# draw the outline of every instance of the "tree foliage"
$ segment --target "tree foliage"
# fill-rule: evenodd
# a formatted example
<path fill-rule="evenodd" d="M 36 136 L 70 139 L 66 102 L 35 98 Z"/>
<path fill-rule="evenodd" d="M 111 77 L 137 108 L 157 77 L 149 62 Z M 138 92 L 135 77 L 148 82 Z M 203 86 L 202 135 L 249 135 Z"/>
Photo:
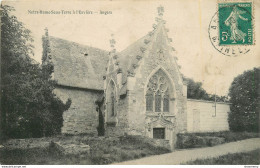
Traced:
<path fill-rule="evenodd" d="M 193 99 L 206 100 L 211 101 L 215 101 L 215 98 L 217 102 L 224 102 L 228 101 L 228 100 L 227 96 L 219 96 L 214 94 L 210 94 L 206 92 L 206 90 L 202 88 L 202 83 L 200 82 L 196 82 L 192 79 L 188 78 L 184 78 L 184 79 L 187 83 L 187 98 Z"/>
<path fill-rule="evenodd" d="M 232 83 L 232 84 L 229 90 L 230 102 L 232 103 L 231 107 L 231 111 L 229 114 L 229 125 L 231 130 L 236 131 L 243 131 L 258 132 L 259 130 L 259 90 L 260 81 L 259 80 L 260 70 L 259 68 L 255 68 L 252 70 L 246 71 L 242 74 L 236 77 Z"/>
<path fill-rule="evenodd" d="M 50 65 L 41 66 L 31 59 L 30 55 L 33 55 L 33 44 L 32 46 L 33 39 L 30 30 L 26 29 L 22 22 L 18 21 L 16 17 L 9 13 L 15 9 L 6 5 L 1 5 L 1 83 L 1 135 L 4 135 L 10 138 L 23 138 L 48 136 L 59 133 L 63 122 L 62 113 L 70 107 L 71 102 L 69 99 L 66 104 L 56 97 L 52 90 L 55 88 L 55 81 L 51 80 L 51 74 L 53 71 L 53 66 L 49 64 Z"/>

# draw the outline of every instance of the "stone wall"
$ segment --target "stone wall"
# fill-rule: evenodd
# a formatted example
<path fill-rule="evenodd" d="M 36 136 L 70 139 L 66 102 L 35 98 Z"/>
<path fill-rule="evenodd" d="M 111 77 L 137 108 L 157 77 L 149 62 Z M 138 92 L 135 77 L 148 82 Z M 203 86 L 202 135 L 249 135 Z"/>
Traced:
<path fill-rule="evenodd" d="M 3 146 L 8 149 L 23 149 L 40 148 L 48 148 L 50 144 L 51 141 L 56 140 L 58 139 L 56 138 L 51 137 L 47 137 L 43 138 L 36 138 L 20 139 L 10 139 L 3 143 Z"/>
<path fill-rule="evenodd" d="M 209 136 L 198 136 L 193 134 L 189 134 L 185 133 L 186 134 L 178 134 L 177 143 L 176 148 L 181 149 L 194 148 L 201 147 L 205 147 L 218 145 L 224 143 L 225 143 L 225 138 L 221 137 Z"/>
<path fill-rule="evenodd" d="M 59 98 L 65 102 L 69 98 L 71 98 L 72 102 L 71 106 L 68 110 L 63 113 L 63 118 L 64 120 L 62 129 L 62 133 L 71 134 L 79 134 L 83 133 L 92 134 L 97 134 L 97 130 L 96 128 L 98 125 L 98 112 L 96 111 L 96 107 L 95 102 L 100 94 L 101 94 L 101 91 L 86 90 L 74 88 L 64 87 L 57 87 L 54 91 L 54 92 Z"/>
<path fill-rule="evenodd" d="M 174 96 L 171 101 L 172 106 L 169 113 L 176 117 L 175 126 L 176 132 L 186 131 L 187 120 L 186 115 L 186 93 L 184 93 L 185 88 L 178 68 L 174 61 L 169 48 L 165 47 L 166 45 L 165 39 L 161 39 L 162 35 L 158 35 L 158 37 L 148 50 L 147 54 L 142 59 L 134 77 L 128 77 L 128 81 L 127 85 L 131 85 L 128 90 L 129 102 L 129 126 L 130 132 L 138 132 L 141 134 L 145 134 L 146 128 L 146 123 L 145 121 L 147 116 L 146 111 L 145 98 L 146 86 L 151 76 L 159 70 L 161 69 L 167 75 L 171 82 L 173 88 Z M 158 51 L 162 48 L 164 48 L 163 56 L 159 56 Z"/>
<path fill-rule="evenodd" d="M 188 128 L 187 131 L 190 132 L 211 132 L 224 131 L 229 130 L 228 119 L 228 112 L 230 112 L 230 104 L 228 103 L 216 103 L 216 114 L 215 111 L 215 103 L 211 101 L 207 101 L 199 100 L 188 99 L 187 104 L 187 115 L 188 125 L 187 123 Z"/>
<path fill-rule="evenodd" d="M 110 136 L 119 136 L 123 135 L 127 133 L 128 125 L 128 109 L 129 107 L 128 102 L 128 98 L 125 94 L 122 99 L 120 94 L 120 90 L 121 90 L 123 86 L 122 83 L 122 72 L 120 72 L 118 68 L 120 68 L 115 63 L 116 59 L 113 59 L 114 54 L 111 51 L 110 59 L 108 65 L 108 70 L 106 75 L 106 79 L 104 80 L 105 96 L 105 107 L 106 107 L 104 111 L 105 125 L 105 135 Z M 111 88 L 109 87 L 112 81 L 115 87 L 115 115 L 110 117 L 110 113 L 108 107 L 108 102 L 109 98 L 106 96 L 108 96 Z"/>
<path fill-rule="evenodd" d="M 115 125 L 108 125 L 108 123 L 106 123 L 105 134 L 111 136 L 116 136 L 125 135 L 123 134 L 127 133 L 128 125 L 128 97 L 126 97 L 124 98 L 118 99 L 116 103 L 117 104 L 116 109 L 116 113 L 117 113 L 115 117 L 116 122 Z"/>
<path fill-rule="evenodd" d="M 157 35 L 155 39 L 151 40 L 151 48 L 147 48 L 147 53 L 143 57 L 138 66 L 135 72 L 135 76 L 127 76 L 128 104 L 128 133 L 134 135 L 144 135 L 148 137 L 153 138 L 153 128 L 165 128 L 165 140 L 168 140 L 172 150 L 174 149 L 176 141 L 176 134 L 180 132 L 185 132 L 187 129 L 187 99 L 185 90 L 186 86 L 183 82 L 182 77 L 176 64 L 171 53 L 170 48 L 164 47 L 168 45 L 165 38 L 164 40 L 165 35 Z M 145 97 L 147 85 L 150 78 L 159 70 L 163 71 L 170 82 L 172 89 L 170 95 L 170 111 L 158 113 L 159 112 L 146 112 L 146 106 Z M 162 51 L 162 53 L 158 53 L 158 51 Z M 162 31 L 157 33 L 163 33 Z M 154 122 L 154 124 L 150 123 Z"/>

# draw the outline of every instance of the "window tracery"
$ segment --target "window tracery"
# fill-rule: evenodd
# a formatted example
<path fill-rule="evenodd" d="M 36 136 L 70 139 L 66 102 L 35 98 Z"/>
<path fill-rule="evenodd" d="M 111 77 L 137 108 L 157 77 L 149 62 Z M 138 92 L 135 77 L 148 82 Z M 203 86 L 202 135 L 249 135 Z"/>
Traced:
<path fill-rule="evenodd" d="M 170 100 L 169 102 L 170 96 L 170 84 L 168 79 L 166 75 L 162 70 L 159 70 L 151 77 L 147 86 L 146 95 L 146 111 L 162 112 L 169 112 L 170 104 Z"/>

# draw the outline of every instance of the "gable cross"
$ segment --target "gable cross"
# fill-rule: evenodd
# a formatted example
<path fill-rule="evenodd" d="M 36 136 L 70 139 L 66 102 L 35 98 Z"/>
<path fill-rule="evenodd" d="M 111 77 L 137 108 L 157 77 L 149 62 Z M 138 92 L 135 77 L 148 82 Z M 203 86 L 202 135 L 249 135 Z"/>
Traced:
<path fill-rule="evenodd" d="M 164 7 L 163 6 L 159 6 L 158 8 L 157 6 L 158 14 L 161 18 L 162 17 L 164 12 Z"/>

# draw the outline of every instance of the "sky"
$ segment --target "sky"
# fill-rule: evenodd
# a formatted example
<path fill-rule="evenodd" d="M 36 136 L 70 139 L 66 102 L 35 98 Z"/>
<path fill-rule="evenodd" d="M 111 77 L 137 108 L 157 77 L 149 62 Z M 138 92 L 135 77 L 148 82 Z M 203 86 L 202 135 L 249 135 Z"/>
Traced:
<path fill-rule="evenodd" d="M 203 83 L 203 88 L 210 93 L 216 93 L 219 95 L 227 95 L 231 83 L 236 76 L 255 67 L 260 67 L 260 47 L 258 39 L 260 39 L 260 19 L 254 19 L 254 30 L 255 44 L 252 46 L 248 46 L 251 50 L 246 54 L 239 55 L 236 57 L 225 56 L 215 49 L 211 43 L 209 37 L 208 29 L 211 19 L 217 11 L 217 2 L 214 0 L 179 0 L 163 1 L 155 0 L 137 1 L 133 0 L 117 1 L 88 1 L 78 0 L 74 1 L 50 0 L 40 0 L 36 1 L 30 0 L 22 1 L 4 1 L 3 4 L 7 4 L 14 7 L 16 11 L 12 13 L 21 21 L 25 24 L 25 27 L 31 30 L 34 41 L 34 56 L 32 56 L 36 61 L 41 62 L 42 50 L 42 43 L 41 38 L 44 34 L 44 30 L 47 26 L 50 35 L 86 45 L 106 50 L 110 50 L 109 40 L 111 39 L 111 34 L 113 34 L 116 41 L 116 48 L 118 52 L 122 50 L 151 31 L 157 15 L 157 7 L 161 5 L 164 7 L 164 19 L 166 23 L 165 27 L 169 29 L 168 36 L 173 39 L 171 44 L 175 49 L 175 56 L 178 57 L 178 63 L 181 67 L 180 71 L 187 77 L 192 78 L 196 81 Z M 260 1 L 254 1 L 254 18 L 260 18 Z M 60 14 L 36 14 L 32 11 L 41 11 L 52 11 L 60 12 Z M 93 14 L 73 14 L 72 11 L 83 11 L 86 13 L 93 12 Z M 106 11 L 111 14 L 105 15 L 101 13 Z"/>

